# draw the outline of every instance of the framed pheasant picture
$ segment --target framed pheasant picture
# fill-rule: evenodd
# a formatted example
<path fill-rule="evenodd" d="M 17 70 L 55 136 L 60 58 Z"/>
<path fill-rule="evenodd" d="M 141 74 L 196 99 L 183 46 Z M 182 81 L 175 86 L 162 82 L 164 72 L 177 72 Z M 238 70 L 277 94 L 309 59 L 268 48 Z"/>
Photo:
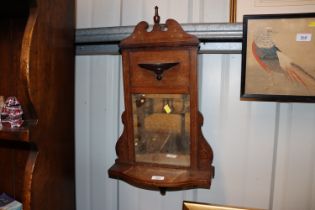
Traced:
<path fill-rule="evenodd" d="M 302 14 L 283 14 L 261 15 L 245 15 L 243 19 L 243 37 L 242 60 L 241 87 L 241 99 L 246 100 L 278 101 L 291 102 L 315 102 L 315 13 L 306 13 Z"/>

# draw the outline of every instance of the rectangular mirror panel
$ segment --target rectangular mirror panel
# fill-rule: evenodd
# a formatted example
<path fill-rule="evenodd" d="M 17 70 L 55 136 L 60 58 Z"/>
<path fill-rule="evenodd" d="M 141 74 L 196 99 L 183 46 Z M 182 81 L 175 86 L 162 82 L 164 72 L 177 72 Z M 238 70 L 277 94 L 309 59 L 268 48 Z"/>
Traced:
<path fill-rule="evenodd" d="M 134 140 L 135 150 L 135 157 L 137 162 L 183 166 L 190 166 L 190 98 L 188 94 L 133 94 L 132 97 L 133 119 Z"/>

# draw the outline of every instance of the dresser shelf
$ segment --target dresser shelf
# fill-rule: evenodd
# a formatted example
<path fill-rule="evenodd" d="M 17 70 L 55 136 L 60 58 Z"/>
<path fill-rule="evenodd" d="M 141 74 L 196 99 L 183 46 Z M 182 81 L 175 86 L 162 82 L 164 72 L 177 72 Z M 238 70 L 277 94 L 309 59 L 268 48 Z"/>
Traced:
<path fill-rule="evenodd" d="M 0 128 L 0 141 L 4 140 L 7 141 L 16 141 L 29 142 L 30 140 L 30 130 L 36 126 L 37 122 L 37 120 L 27 120 L 29 121 L 24 121 L 23 126 L 19 128 L 10 128 L 4 127 Z"/>

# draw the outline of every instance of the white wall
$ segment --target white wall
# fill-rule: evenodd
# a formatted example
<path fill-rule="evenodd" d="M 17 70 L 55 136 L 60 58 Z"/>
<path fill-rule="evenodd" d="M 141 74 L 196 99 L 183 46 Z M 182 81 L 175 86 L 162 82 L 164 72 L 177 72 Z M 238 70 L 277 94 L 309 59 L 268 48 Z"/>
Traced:
<path fill-rule="evenodd" d="M 315 104 L 310 104 L 259 102 L 245 102 L 239 100 L 241 61 L 241 55 L 207 55 L 199 55 L 200 99 L 200 107 L 205 119 L 203 130 L 205 136 L 214 150 L 214 164 L 216 168 L 216 175 L 210 190 L 199 189 L 174 192 L 167 192 L 165 197 L 158 192 L 139 189 L 120 181 L 108 178 L 107 169 L 113 164 L 116 157 L 115 150 L 115 143 L 122 129 L 120 115 L 123 110 L 121 71 L 121 58 L 117 56 L 76 56 L 76 170 L 77 192 L 77 210 L 181 210 L 183 200 L 242 206 L 278 210 L 315 210 Z M 168 18 L 175 18 L 179 23 L 198 22 L 226 22 L 228 18 L 228 0 L 90 0 L 77 0 L 77 28 L 100 27 L 127 25 L 134 25 L 143 19 L 151 24 L 155 5 L 159 6 L 162 23 Z"/>

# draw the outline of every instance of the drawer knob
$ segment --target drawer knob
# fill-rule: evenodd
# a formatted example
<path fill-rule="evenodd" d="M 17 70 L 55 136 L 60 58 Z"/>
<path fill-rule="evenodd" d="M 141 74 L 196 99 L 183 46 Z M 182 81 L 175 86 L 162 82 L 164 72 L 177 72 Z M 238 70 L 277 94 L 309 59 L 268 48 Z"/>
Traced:
<path fill-rule="evenodd" d="M 146 63 L 138 64 L 140 67 L 150 71 L 152 71 L 156 74 L 156 78 L 157 80 L 161 80 L 162 79 L 162 75 L 164 71 L 171 69 L 171 67 L 175 66 L 176 65 L 180 63 L 178 62 L 172 62 L 170 63 Z"/>

